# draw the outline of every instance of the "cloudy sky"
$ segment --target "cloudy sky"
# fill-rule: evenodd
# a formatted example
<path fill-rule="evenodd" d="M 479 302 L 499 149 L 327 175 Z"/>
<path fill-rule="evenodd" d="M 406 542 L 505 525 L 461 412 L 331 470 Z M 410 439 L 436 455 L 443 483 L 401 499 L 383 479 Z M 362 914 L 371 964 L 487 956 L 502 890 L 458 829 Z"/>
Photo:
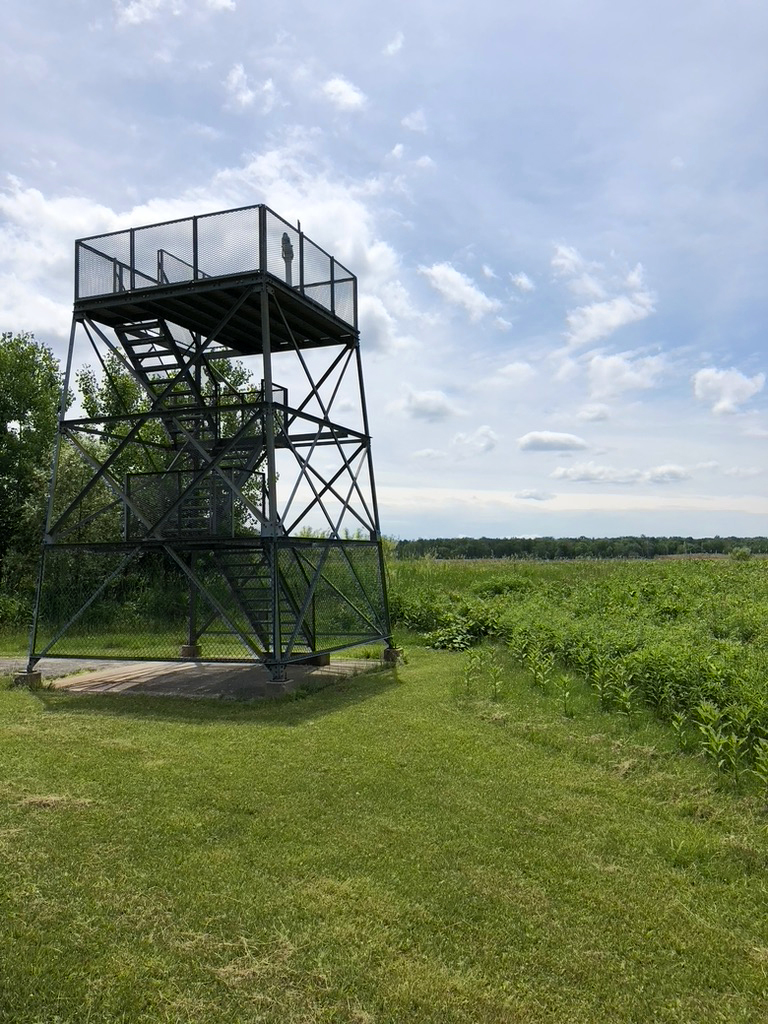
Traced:
<path fill-rule="evenodd" d="M 191 214 L 265 202 L 349 266 L 360 280 L 362 343 L 383 530 L 398 537 L 473 535 L 764 534 L 768 531 L 768 289 L 768 7 L 763 0 L 579 0 L 392 0 L 388 3 L 222 0 L 6 0 L 0 42 L 3 108 L 0 208 L 0 324 L 3 330 L 31 330 L 63 356 L 71 315 L 74 238 Z"/>

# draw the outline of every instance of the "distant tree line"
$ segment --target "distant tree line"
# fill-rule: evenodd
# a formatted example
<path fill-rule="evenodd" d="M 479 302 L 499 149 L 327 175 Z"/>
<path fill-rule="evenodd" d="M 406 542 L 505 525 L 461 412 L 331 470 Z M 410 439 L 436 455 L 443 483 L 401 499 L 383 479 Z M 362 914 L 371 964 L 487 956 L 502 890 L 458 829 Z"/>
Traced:
<path fill-rule="evenodd" d="M 566 538 L 547 537 L 527 538 L 436 538 L 398 541 L 394 554 L 399 559 L 416 559 L 426 555 L 441 559 L 498 559 L 543 560 L 609 559 L 650 559 L 665 556 L 679 556 L 749 554 L 768 554 L 768 537 L 716 537 L 699 538 L 676 536 L 632 536 L 596 538 L 582 536 Z"/>

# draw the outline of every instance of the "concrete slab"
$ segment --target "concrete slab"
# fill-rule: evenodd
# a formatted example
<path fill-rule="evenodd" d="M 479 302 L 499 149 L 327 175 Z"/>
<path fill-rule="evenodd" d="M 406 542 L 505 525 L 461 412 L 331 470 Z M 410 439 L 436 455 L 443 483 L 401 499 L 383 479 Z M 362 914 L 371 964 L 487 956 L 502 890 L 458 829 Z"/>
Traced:
<path fill-rule="evenodd" d="M 289 666 L 285 683 L 274 683 L 263 666 L 254 664 L 230 664 L 195 662 L 127 662 L 56 659 L 42 659 L 36 666 L 47 680 L 49 688 L 77 695 L 92 694 L 166 696 L 192 698 L 243 700 L 281 696 L 301 688 L 316 688 L 327 684 L 334 679 L 383 668 L 380 662 L 367 659 L 349 659 L 334 661 L 327 665 L 302 664 Z M 0 659 L 0 673 L 13 673 L 25 667 L 22 661 L 11 659 Z"/>

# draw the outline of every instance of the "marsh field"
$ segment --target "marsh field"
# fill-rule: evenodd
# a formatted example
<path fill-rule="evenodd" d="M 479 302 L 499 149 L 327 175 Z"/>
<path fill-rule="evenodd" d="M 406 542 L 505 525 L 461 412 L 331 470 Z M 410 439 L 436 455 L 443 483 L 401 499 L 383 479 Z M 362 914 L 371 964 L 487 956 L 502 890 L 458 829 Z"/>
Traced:
<path fill-rule="evenodd" d="M 390 564 L 390 597 L 404 664 L 335 683 L 322 690 L 269 702 L 221 702 L 111 696 L 70 697 L 50 690 L 0 689 L 0 1021 L 16 1024 L 207 1022 L 392 1022 L 759 1022 L 768 1018 L 768 562 L 756 560 L 583 563 L 441 562 L 425 558 Z"/>

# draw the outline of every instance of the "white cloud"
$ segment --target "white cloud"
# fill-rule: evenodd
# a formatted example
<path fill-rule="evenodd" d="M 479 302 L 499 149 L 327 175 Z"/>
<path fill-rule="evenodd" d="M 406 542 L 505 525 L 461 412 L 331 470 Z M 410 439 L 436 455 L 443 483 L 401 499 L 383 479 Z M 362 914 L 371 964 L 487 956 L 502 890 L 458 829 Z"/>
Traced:
<path fill-rule="evenodd" d="M 353 111 L 362 109 L 367 104 L 367 96 L 357 87 L 341 76 L 335 76 L 324 83 L 322 90 L 325 95 L 337 109 L 345 111 Z"/>
<path fill-rule="evenodd" d="M 586 265 L 584 260 L 580 253 L 573 247 L 559 244 L 555 246 L 555 253 L 551 260 L 551 264 L 556 273 L 561 276 L 570 276 L 582 273 Z"/>
<path fill-rule="evenodd" d="M 498 310 L 501 306 L 500 302 L 486 295 L 464 274 L 456 269 L 448 262 L 434 264 L 430 267 L 420 266 L 419 270 L 429 281 L 432 286 L 449 302 L 466 310 L 472 321 L 477 321 L 487 314 Z"/>
<path fill-rule="evenodd" d="M 555 496 L 553 493 L 534 489 L 527 489 L 515 493 L 514 497 L 523 500 L 539 501 L 540 502 L 552 500 Z"/>
<path fill-rule="evenodd" d="M 427 127 L 425 115 L 423 109 L 416 109 L 401 119 L 401 123 L 403 127 L 415 132 L 425 132 Z"/>
<path fill-rule="evenodd" d="M 655 311 L 652 296 L 647 291 L 639 291 L 628 295 L 623 295 L 579 307 L 569 313 L 566 318 L 569 329 L 566 336 L 570 345 L 579 346 L 592 343 L 608 336 L 623 326 L 642 320 Z"/>
<path fill-rule="evenodd" d="M 402 344 L 396 320 L 379 295 L 364 293 L 359 296 L 358 304 L 359 322 L 361 335 L 367 349 L 379 351 L 390 351 Z"/>
<path fill-rule="evenodd" d="M 433 159 L 428 155 L 421 155 L 415 162 L 416 166 L 421 169 L 426 169 L 434 167 L 435 163 Z"/>
<path fill-rule="evenodd" d="M 483 264 L 481 269 L 484 276 L 489 279 L 493 279 L 497 278 L 497 276 L 493 269 L 487 264 Z"/>
<path fill-rule="evenodd" d="M 189 5 L 185 0 L 131 0 L 127 3 L 117 1 L 115 5 L 118 25 L 125 25 L 129 26 L 138 25 L 151 21 L 166 13 L 175 16 L 185 13 Z M 236 7 L 235 0 L 200 0 L 202 8 L 213 12 L 224 11 L 234 11 Z"/>
<path fill-rule="evenodd" d="M 603 404 L 596 403 L 587 405 L 582 407 L 577 414 L 579 419 L 588 422 L 594 422 L 608 420 L 610 413 L 609 408 Z"/>
<path fill-rule="evenodd" d="M 518 446 L 521 450 L 540 451 L 561 451 L 584 449 L 589 447 L 588 442 L 574 434 L 548 431 L 533 431 L 525 434 L 518 439 Z"/>
<path fill-rule="evenodd" d="M 438 461 L 445 460 L 448 456 L 446 452 L 441 450 L 429 448 L 425 448 L 412 453 L 411 457 L 415 459 L 419 459 L 427 461 Z"/>
<path fill-rule="evenodd" d="M 614 355 L 606 356 L 596 354 L 589 360 L 588 369 L 591 393 L 596 396 L 612 396 L 628 390 L 647 389 L 654 386 L 665 365 L 663 357 L 659 356 L 646 357 L 632 360 L 627 352 Z"/>
<path fill-rule="evenodd" d="M 404 151 L 404 147 L 402 143 L 397 143 L 391 150 L 389 155 L 394 159 L 399 160 L 403 157 Z"/>
<path fill-rule="evenodd" d="M 519 291 L 526 292 L 534 291 L 536 286 L 530 277 L 526 273 L 521 271 L 514 275 L 510 275 L 512 282 Z"/>
<path fill-rule="evenodd" d="M 461 413 L 461 410 L 448 397 L 442 390 L 415 391 L 406 384 L 404 396 L 390 407 L 396 411 L 400 411 L 410 417 L 430 421 L 439 421 Z"/>
<path fill-rule="evenodd" d="M 642 477 L 642 472 L 638 470 L 620 470 L 612 467 L 602 466 L 590 461 L 586 463 L 581 463 L 568 467 L 558 467 L 550 474 L 552 478 L 580 482 L 596 482 L 619 483 L 625 484 L 638 482 Z"/>
<path fill-rule="evenodd" d="M 571 246 L 557 245 L 551 263 L 557 275 L 567 279 L 568 287 L 575 295 L 594 300 L 569 312 L 566 318 L 568 329 L 566 336 L 570 345 L 579 346 L 592 343 L 608 336 L 621 327 L 644 319 L 655 311 L 653 295 L 645 288 L 643 266 L 638 263 L 632 271 L 624 275 L 620 289 L 627 288 L 629 292 L 608 297 L 608 286 L 595 276 L 594 270 L 605 271 L 601 264 L 587 262 L 578 250 Z"/>
<path fill-rule="evenodd" d="M 734 466 L 724 470 L 724 474 L 727 476 L 739 478 L 751 478 L 762 475 L 764 470 L 758 467 L 753 466 L 747 467 Z"/>
<path fill-rule="evenodd" d="M 670 483 L 690 478 L 690 472 L 681 466 L 673 464 L 664 464 L 652 468 L 646 471 L 643 478 L 654 483 Z"/>
<path fill-rule="evenodd" d="M 252 106 L 257 98 L 260 98 L 261 113 L 268 114 L 274 107 L 277 100 L 277 91 L 273 79 L 269 78 L 258 86 L 252 85 L 242 63 L 238 63 L 231 68 L 224 82 L 229 98 L 228 106 L 244 110 Z"/>
<path fill-rule="evenodd" d="M 644 271 L 642 264 L 638 263 L 633 270 L 628 273 L 626 277 L 626 285 L 633 291 L 639 291 L 643 289 L 644 285 Z"/>
<path fill-rule="evenodd" d="M 248 77 L 242 64 L 238 63 L 231 68 L 224 83 L 232 104 L 241 109 L 245 109 L 253 104 L 256 94 L 249 84 Z"/>
<path fill-rule="evenodd" d="M 181 5 L 173 0 L 132 0 L 128 3 L 117 3 L 117 20 L 119 25 L 137 25 L 155 18 L 166 9 L 170 9 L 173 13 L 178 14 L 181 10 Z"/>
<path fill-rule="evenodd" d="M 261 86 L 262 100 L 262 113 L 269 113 L 274 107 L 277 97 L 277 91 L 272 78 L 268 78 Z"/>
<path fill-rule="evenodd" d="M 511 384 L 520 385 L 528 382 L 536 376 L 536 371 L 529 363 L 521 361 L 514 361 L 503 366 L 496 372 L 495 379 Z"/>
<path fill-rule="evenodd" d="M 221 138 L 222 133 L 218 130 L 209 125 L 197 122 L 193 122 L 188 126 L 186 130 L 189 134 L 213 141 Z"/>
<path fill-rule="evenodd" d="M 500 316 L 496 316 L 493 321 L 493 325 L 497 330 L 506 332 L 512 328 L 512 322 Z"/>
<path fill-rule="evenodd" d="M 760 373 L 750 378 L 733 368 L 723 371 L 709 366 L 698 371 L 693 375 L 693 387 L 695 398 L 711 404 L 712 410 L 716 415 L 737 413 L 739 407 L 764 388 L 766 374 Z"/>
<path fill-rule="evenodd" d="M 470 434 L 460 433 L 456 434 L 452 442 L 452 449 L 458 458 L 465 458 L 486 453 L 494 449 L 498 443 L 500 437 L 487 425 L 482 425 Z"/>
<path fill-rule="evenodd" d="M 566 278 L 569 290 L 578 296 L 595 299 L 603 299 L 606 293 L 604 285 L 594 276 L 593 271 L 602 269 L 600 264 L 588 262 L 584 259 L 579 251 L 573 247 L 562 245 L 556 245 L 551 264 L 557 276 Z"/>
<path fill-rule="evenodd" d="M 578 362 L 568 356 L 564 356 L 562 349 L 552 354 L 551 357 L 556 367 L 554 377 L 559 382 L 567 382 L 571 381 L 581 372 L 581 368 Z"/>
<path fill-rule="evenodd" d="M 50 333 L 62 338 L 67 336 L 70 329 L 72 312 L 71 301 L 55 301 L 41 294 L 37 286 L 29 282 L 21 281 L 13 274 L 0 274 L 0 323 L 14 331 L 28 330 L 34 333 Z"/>
<path fill-rule="evenodd" d="M 404 42 L 404 35 L 400 30 L 387 45 L 383 49 L 383 54 L 387 56 L 393 56 L 401 50 Z"/>
<path fill-rule="evenodd" d="M 597 464 L 591 461 L 567 467 L 558 467 L 549 475 L 553 478 L 577 482 L 623 484 L 652 483 L 670 483 L 690 478 L 690 473 L 682 467 L 671 464 L 662 465 L 645 470 L 633 469 L 621 469 Z"/>

